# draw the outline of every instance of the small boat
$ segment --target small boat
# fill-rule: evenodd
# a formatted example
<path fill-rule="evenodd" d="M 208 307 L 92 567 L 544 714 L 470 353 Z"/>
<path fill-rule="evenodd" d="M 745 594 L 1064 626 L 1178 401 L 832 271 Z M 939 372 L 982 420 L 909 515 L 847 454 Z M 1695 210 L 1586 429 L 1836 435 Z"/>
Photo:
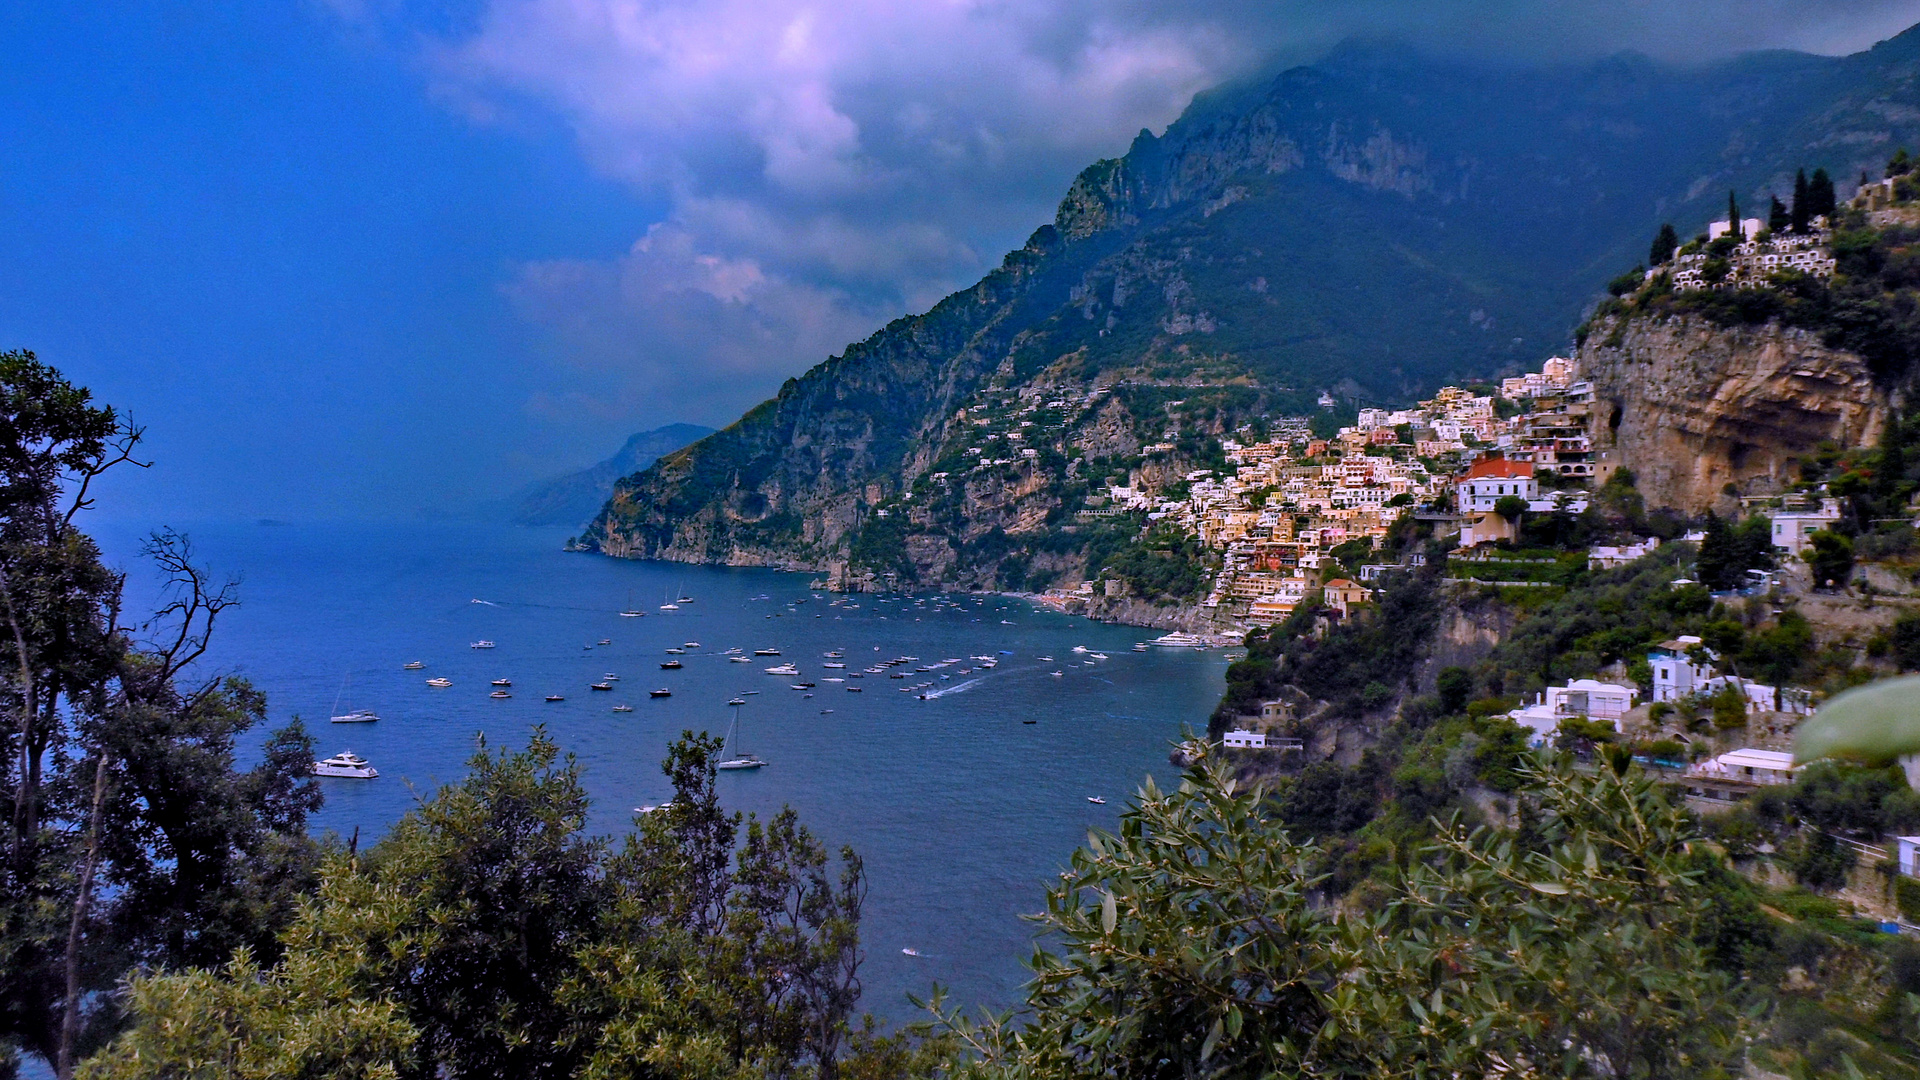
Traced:
<path fill-rule="evenodd" d="M 1139 642 L 1132 647 L 1132 651 L 1137 652 L 1145 652 L 1149 651 L 1149 647 L 1147 643 L 1143 642 Z"/>
<path fill-rule="evenodd" d="M 1109 659 L 1109 655 L 1099 652 L 1090 653 L 1091 658 L 1097 660 L 1104 660 Z"/>
<path fill-rule="evenodd" d="M 688 649 L 697 649 L 701 647 L 700 641 L 688 641 L 683 643 L 683 648 Z"/>
<path fill-rule="evenodd" d="M 607 638 L 602 638 L 596 643 L 602 646 L 612 645 L 611 639 Z"/>
<path fill-rule="evenodd" d="M 911 957 L 919 957 L 923 955 L 918 950 L 908 947 L 901 949 L 902 954 Z"/>
<path fill-rule="evenodd" d="M 726 703 L 730 706 L 739 706 L 747 703 L 744 698 L 736 697 L 731 699 Z"/>
<path fill-rule="evenodd" d="M 671 647 L 664 651 L 670 655 L 684 655 L 686 650 L 682 648 Z"/>
<path fill-rule="evenodd" d="M 340 715 L 330 717 L 332 723 L 361 723 L 377 721 L 381 718 L 370 709 L 354 709 Z"/>
<path fill-rule="evenodd" d="M 1050 673 L 1053 677 L 1063 677 L 1063 671 L 1057 670 Z"/>
<path fill-rule="evenodd" d="M 481 639 L 475 641 L 470 644 L 470 648 L 475 649 L 492 649 L 497 647 L 495 642 L 490 640 Z"/>
<path fill-rule="evenodd" d="M 632 599 L 632 593 L 630 589 L 629 594 L 628 603 L 624 609 L 619 612 L 620 617 L 633 618 L 644 617 L 644 612 L 634 606 Z"/>
<path fill-rule="evenodd" d="M 781 655 L 780 649 L 775 648 L 755 649 L 753 655 L 758 656 L 777 656 Z"/>
<path fill-rule="evenodd" d="M 1023 719 L 1021 722 L 1022 724 L 1029 725 L 1037 724 L 1037 720 L 1033 719 Z"/>
<path fill-rule="evenodd" d="M 450 679 L 442 677 L 437 677 L 426 680 L 426 685 L 436 688 L 446 688 L 453 685 Z"/>
<path fill-rule="evenodd" d="M 668 670 L 675 670 L 680 669 L 684 666 L 679 660 L 668 660 L 659 665 L 661 669 Z"/>
<path fill-rule="evenodd" d="M 838 662 L 830 661 L 823 663 L 822 667 L 829 669 L 844 669 L 847 665 L 843 662 Z"/>
<path fill-rule="evenodd" d="M 678 605 L 670 603 L 659 605 L 659 611 L 678 611 Z"/>
<path fill-rule="evenodd" d="M 488 696 L 493 699 L 509 699 L 512 695 L 506 690 L 494 690 Z"/>
<path fill-rule="evenodd" d="M 664 688 L 660 688 L 648 692 L 651 698 L 664 698 L 671 697 L 671 690 Z"/>
<path fill-rule="evenodd" d="M 403 665 L 403 670 L 419 670 L 425 667 L 424 662 L 416 660 Z"/>
<path fill-rule="evenodd" d="M 681 604 L 690 604 L 694 602 L 693 598 L 689 596 L 680 596 L 677 602 Z"/>
<path fill-rule="evenodd" d="M 510 679 L 501 678 L 503 679 L 496 679 L 491 681 L 491 685 L 497 687 L 509 687 L 513 684 Z"/>
<path fill-rule="evenodd" d="M 619 677 L 616 673 L 608 672 L 603 674 L 603 680 L 609 682 L 619 681 Z"/>
<path fill-rule="evenodd" d="M 644 805 L 635 808 L 635 812 L 641 814 L 649 814 L 670 809 L 674 805 L 672 800 L 655 805 Z"/>
<path fill-rule="evenodd" d="M 1046 655 L 1036 656 L 1036 659 L 1043 662 L 1054 662 L 1054 657 Z"/>
<path fill-rule="evenodd" d="M 739 707 L 735 705 L 733 718 L 729 725 L 722 747 L 723 759 L 715 763 L 715 769 L 725 771 L 751 771 L 764 767 L 767 763 L 751 753 L 735 753 L 731 756 L 725 756 L 737 746 L 735 741 L 739 720 Z"/>
<path fill-rule="evenodd" d="M 1103 797 L 1095 796 L 1089 796 L 1086 800 L 1090 803 L 1098 805 L 1103 805 L 1107 802 Z"/>
<path fill-rule="evenodd" d="M 740 757 L 720 761 L 714 766 L 718 770 L 726 771 L 755 770 L 764 767 L 767 763 L 751 754 L 745 754 Z"/>
<path fill-rule="evenodd" d="M 744 655 L 729 656 L 730 661 L 737 663 L 748 663 L 752 662 L 752 658 Z"/>
<path fill-rule="evenodd" d="M 610 691 L 613 689 L 610 683 L 601 682 L 590 684 L 590 690 L 597 691 Z"/>
<path fill-rule="evenodd" d="M 313 775 L 322 776 L 369 779 L 378 777 L 378 771 L 369 762 L 355 754 L 350 750 L 345 750 L 331 757 L 313 763 Z"/>
<path fill-rule="evenodd" d="M 1071 651 L 1075 653 L 1082 654 L 1089 652 L 1088 648 L 1082 645 L 1078 645 L 1073 647 Z"/>
<path fill-rule="evenodd" d="M 765 673 L 775 675 L 795 676 L 799 674 L 798 670 L 792 663 L 785 663 L 764 669 Z"/>
<path fill-rule="evenodd" d="M 556 702 L 560 702 L 565 700 L 563 695 L 555 694 L 549 694 L 543 699 L 547 702 L 551 703 Z"/>
<path fill-rule="evenodd" d="M 630 713 L 634 710 L 630 704 L 620 704 L 613 706 L 612 711 L 618 713 Z"/>
<path fill-rule="evenodd" d="M 845 688 L 848 692 L 855 693 L 859 693 L 863 692 L 863 688 L 858 686 L 849 686 Z"/>

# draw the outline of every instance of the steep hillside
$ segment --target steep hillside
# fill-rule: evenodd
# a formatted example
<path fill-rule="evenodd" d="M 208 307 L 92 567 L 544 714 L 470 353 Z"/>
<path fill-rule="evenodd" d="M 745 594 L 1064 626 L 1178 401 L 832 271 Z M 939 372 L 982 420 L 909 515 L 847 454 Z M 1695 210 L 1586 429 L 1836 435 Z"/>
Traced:
<path fill-rule="evenodd" d="M 1207 439 L 1264 413 L 1304 411 L 1323 387 L 1352 401 L 1404 399 L 1439 382 L 1512 370 L 1557 348 L 1604 281 L 1639 257 L 1661 220 L 1692 233 L 1724 204 L 1726 191 L 1784 190 L 1797 166 L 1825 165 L 1841 182 L 1884 160 L 1890 145 L 1920 142 L 1919 33 L 1911 31 L 1866 53 L 1838 59 L 1775 52 L 1689 72 L 1626 56 L 1574 71 L 1467 67 L 1388 47 L 1348 47 L 1264 85 L 1205 95 L 1160 138 L 1143 132 L 1125 156 L 1091 166 L 1071 186 L 1055 218 L 991 275 L 923 315 L 902 319 L 793 381 L 734 425 L 622 482 L 583 543 L 613 555 L 890 572 L 913 580 L 1018 585 L 1074 575 L 1098 559 L 1141 557 L 1138 523 L 1088 516 L 1108 483 L 1170 484 L 1206 458 Z"/>
<path fill-rule="evenodd" d="M 689 424 L 673 424 L 632 435 L 613 456 L 583 470 L 529 485 L 514 497 L 513 523 L 532 526 L 561 525 L 576 527 L 591 520 L 607 501 L 617 481 L 647 467 L 660 456 L 682 448 L 713 432 L 711 428 Z"/>

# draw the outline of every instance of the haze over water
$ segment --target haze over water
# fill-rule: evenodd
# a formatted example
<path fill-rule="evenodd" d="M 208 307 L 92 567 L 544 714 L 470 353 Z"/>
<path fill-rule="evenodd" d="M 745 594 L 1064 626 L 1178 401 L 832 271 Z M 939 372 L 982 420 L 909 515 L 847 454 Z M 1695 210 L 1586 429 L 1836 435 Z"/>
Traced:
<path fill-rule="evenodd" d="M 1223 653 L 1130 649 L 1158 632 L 1096 624 L 999 597 L 837 596 L 809 591 L 807 574 L 621 561 L 560 551 L 565 532 L 468 525 L 220 525 L 190 528 L 199 561 L 219 574 L 242 574 L 241 606 L 222 617 L 209 662 L 250 678 L 267 696 L 274 725 L 300 714 L 326 755 L 350 747 L 380 768 L 377 781 L 321 780 L 328 800 L 313 826 L 371 842 L 435 786 L 462 778 L 478 732 L 494 747 L 520 748 L 538 723 L 582 763 L 594 803 L 589 830 L 619 836 L 631 830 L 633 808 L 671 795 L 659 761 L 682 729 L 726 732 L 730 698 L 744 694 L 739 745 L 772 763 L 760 772 L 721 774 L 719 787 L 728 808 L 769 816 L 788 802 L 830 847 L 849 843 L 864 857 L 872 885 L 863 924 L 865 1008 L 895 1021 L 912 1018 L 904 994 L 947 984 L 956 1004 L 1012 1004 L 1034 929 L 1018 917 L 1042 907 L 1042 890 L 1092 826 L 1109 827 L 1144 776 L 1176 777 L 1165 755 L 1185 723 L 1200 729 L 1222 689 Z M 129 570 L 129 611 L 150 607 L 151 582 L 133 528 L 99 529 L 110 562 Z M 919 657 L 903 681 L 879 675 L 828 683 L 901 654 Z M 762 670 L 785 660 L 818 685 L 808 696 Z M 331 725 L 326 718 L 351 706 L 379 712 L 379 724 Z M 991 653 L 1001 662 L 989 672 L 970 660 L 924 675 L 913 667 Z M 723 651 L 779 648 L 782 656 L 736 665 Z M 668 649 L 692 641 L 678 672 L 659 669 Z M 899 688 L 925 680 L 940 697 L 922 701 Z M 512 679 L 512 699 L 489 700 L 493 678 Z M 621 676 L 612 693 L 588 690 L 608 671 Z M 844 651 L 846 670 L 823 669 L 824 652 Z M 674 613 L 657 607 L 685 594 L 694 600 Z M 1075 645 L 1110 656 L 1090 665 Z M 439 675 L 454 685 L 437 691 L 424 682 Z M 629 599 L 646 617 L 621 618 Z"/>

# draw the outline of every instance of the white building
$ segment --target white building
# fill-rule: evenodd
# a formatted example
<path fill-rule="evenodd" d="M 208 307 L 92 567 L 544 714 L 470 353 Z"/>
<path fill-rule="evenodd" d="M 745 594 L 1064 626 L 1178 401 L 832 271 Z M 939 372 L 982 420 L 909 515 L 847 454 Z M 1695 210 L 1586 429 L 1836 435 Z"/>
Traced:
<path fill-rule="evenodd" d="M 1267 735 L 1263 732 L 1257 732 L 1242 730 L 1233 730 L 1225 733 L 1222 741 L 1224 746 L 1230 748 L 1253 749 L 1267 749 Z"/>
<path fill-rule="evenodd" d="M 1703 662 L 1695 663 L 1687 655 L 1690 650 L 1703 644 L 1699 636 L 1683 635 L 1665 642 L 1649 651 L 1647 658 L 1653 673 L 1653 700 L 1657 702 L 1674 702 L 1695 693 L 1714 675 L 1711 651 L 1704 652 Z"/>
<path fill-rule="evenodd" d="M 1920 837 L 1912 836 L 1896 836 L 1896 859 L 1899 872 L 1908 877 L 1920 877 Z"/>
<path fill-rule="evenodd" d="M 1649 537 L 1634 544 L 1623 546 L 1597 545 L 1590 548 L 1588 554 L 1590 567 L 1600 569 L 1613 569 L 1625 565 L 1649 554 L 1659 546 L 1659 538 Z"/>
<path fill-rule="evenodd" d="M 1784 752 L 1742 748 L 1689 767 L 1686 774 L 1688 778 L 1764 786 L 1791 783 L 1795 769 L 1792 754 Z"/>
<path fill-rule="evenodd" d="M 1746 218 L 1741 221 L 1742 240 L 1750 240 L 1757 236 L 1764 224 L 1759 218 Z M 1710 241 L 1728 234 L 1730 230 L 1730 221 L 1722 220 L 1710 223 L 1708 227 L 1708 237 Z"/>
<path fill-rule="evenodd" d="M 1829 527 L 1840 519 L 1838 499 L 1823 499 L 1818 510 L 1776 511 L 1771 514 L 1773 545 L 1796 554 L 1803 552 L 1809 545 L 1809 538 L 1812 533 Z"/>
<path fill-rule="evenodd" d="M 1631 709 L 1637 693 L 1635 689 L 1582 678 L 1561 687 L 1548 687 L 1533 704 L 1514 710 L 1508 714 L 1517 723 L 1532 730 L 1542 739 L 1552 736 L 1562 720 L 1580 716 L 1596 721 L 1617 722 Z"/>

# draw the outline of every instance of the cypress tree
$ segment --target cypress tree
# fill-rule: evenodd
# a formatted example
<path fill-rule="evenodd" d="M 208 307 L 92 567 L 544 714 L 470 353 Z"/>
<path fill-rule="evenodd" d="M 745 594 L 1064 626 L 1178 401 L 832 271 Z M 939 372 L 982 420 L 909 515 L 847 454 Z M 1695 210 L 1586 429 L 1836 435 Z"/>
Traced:
<path fill-rule="evenodd" d="M 1679 245 L 1676 232 L 1671 222 L 1662 225 L 1652 243 L 1649 256 L 1649 265 L 1658 266 L 1668 262 Z"/>
<path fill-rule="evenodd" d="M 1912 163 L 1906 148 L 1901 146 L 1897 151 L 1886 167 L 1886 178 L 1893 178 L 1905 175 L 1912 170 Z"/>
<path fill-rule="evenodd" d="M 1837 208 L 1836 194 L 1833 181 L 1823 168 L 1817 168 L 1809 182 L 1810 214 L 1815 217 L 1820 216 L 1832 216 Z"/>
<path fill-rule="evenodd" d="M 1810 188 L 1803 168 L 1796 173 L 1790 213 L 1790 227 L 1794 233 L 1804 233 L 1812 216 Z"/>
<path fill-rule="evenodd" d="M 1744 242 L 1745 238 L 1740 219 L 1739 210 L 1734 192 L 1730 189 L 1728 200 L 1728 218 L 1729 228 L 1728 235 L 1734 238 L 1735 242 Z"/>
<path fill-rule="evenodd" d="M 1791 224 L 1791 220 L 1787 207 L 1775 196 L 1770 196 L 1770 207 L 1767 226 L 1770 232 L 1779 233 L 1787 231 Z"/>

